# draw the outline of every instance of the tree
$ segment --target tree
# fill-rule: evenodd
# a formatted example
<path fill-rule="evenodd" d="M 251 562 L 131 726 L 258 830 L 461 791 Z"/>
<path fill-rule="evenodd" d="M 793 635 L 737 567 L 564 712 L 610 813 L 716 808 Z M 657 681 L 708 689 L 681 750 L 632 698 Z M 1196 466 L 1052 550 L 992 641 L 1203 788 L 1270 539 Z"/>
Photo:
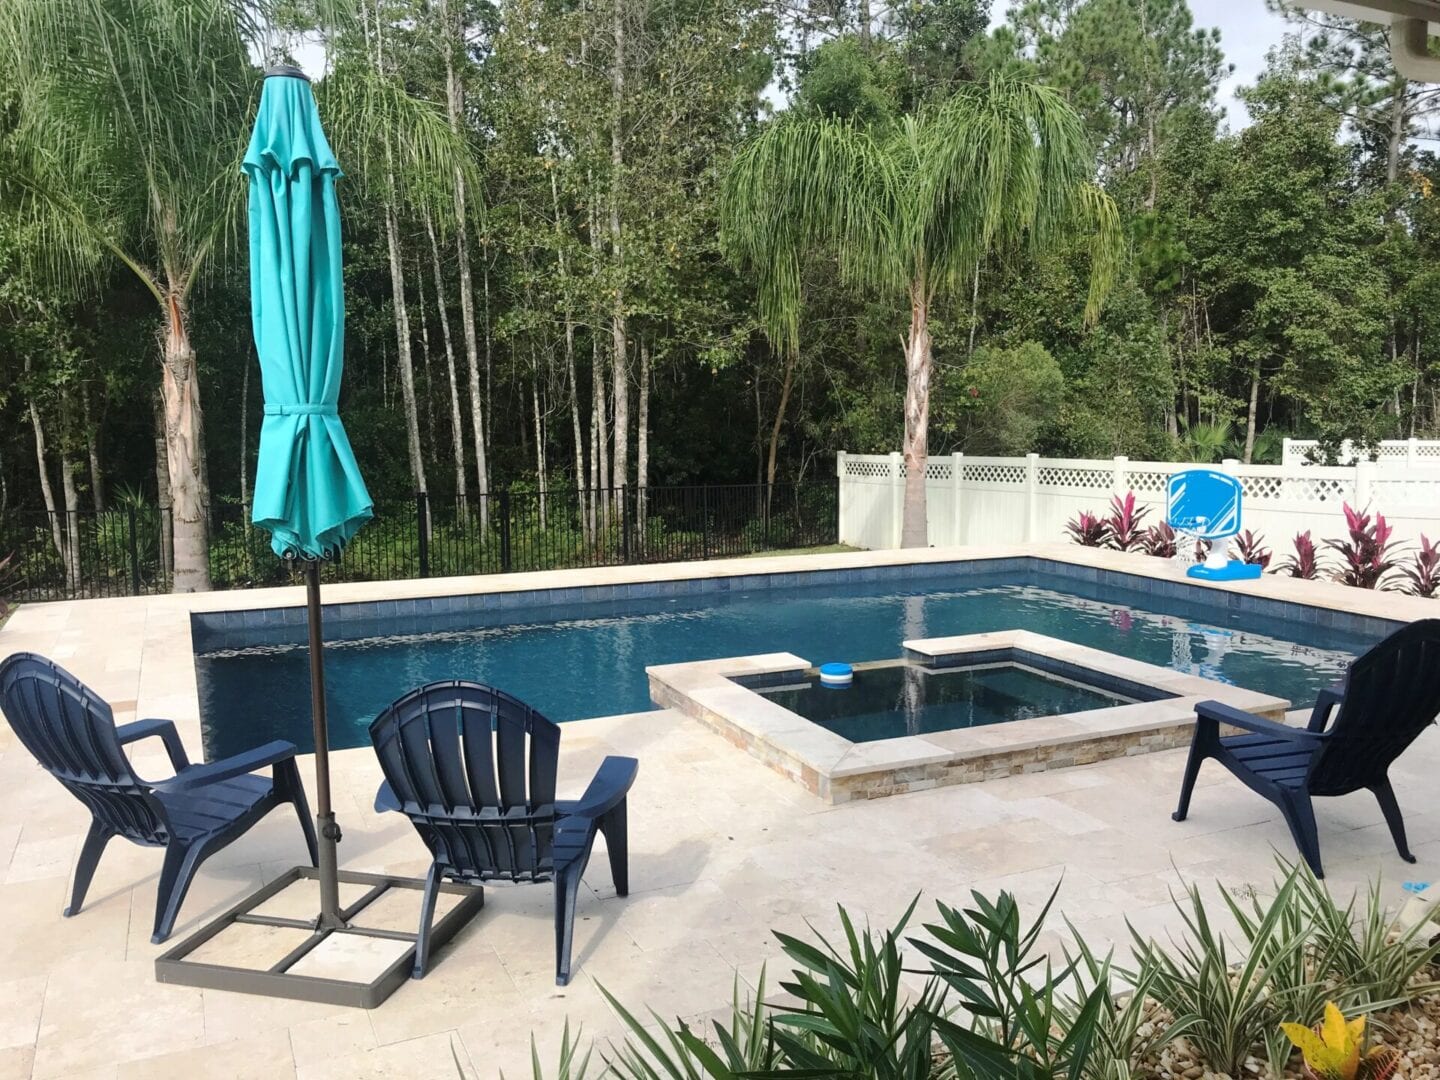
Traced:
<path fill-rule="evenodd" d="M 905 295 L 910 323 L 903 336 L 906 380 L 903 446 L 907 470 L 902 535 L 904 546 L 922 546 L 926 540 L 925 479 L 932 365 L 931 310 L 938 296 L 971 279 L 976 264 L 993 251 L 1040 250 L 1077 231 L 1092 230 L 1093 268 L 1088 310 L 1095 315 L 1112 281 L 1119 256 L 1117 213 L 1110 199 L 1089 183 L 1091 151 L 1078 116 L 1056 91 L 1025 78 L 1001 75 L 963 86 L 947 101 L 872 132 L 839 119 L 804 117 L 778 120 L 741 151 L 726 180 L 721 219 L 736 260 L 756 273 L 760 320 L 781 348 L 798 350 L 801 296 L 799 264 L 808 248 L 833 249 L 844 278 Z"/>
<path fill-rule="evenodd" d="M 245 193 L 239 166 L 247 120 L 253 113 L 259 76 L 249 61 L 249 30 L 228 0 L 21 0 L 0 6 L 0 66 L 11 72 L 18 94 L 14 183 L 21 214 L 43 233 L 47 276 L 68 283 L 87 280 L 117 261 L 142 283 L 160 309 L 161 380 L 174 543 L 174 590 L 184 592 L 208 589 L 208 483 L 197 356 L 190 339 L 189 301 L 194 288 L 234 235 Z"/>
<path fill-rule="evenodd" d="M 1049 351 L 1035 341 L 1026 341 L 1011 349 L 991 344 L 977 348 L 963 367 L 948 369 L 940 382 L 950 390 L 941 399 L 940 421 L 956 431 L 956 444 L 962 452 L 986 455 L 1022 455 L 1032 452 L 1039 444 L 1041 432 L 1053 423 L 1064 402 L 1065 380 L 1061 368 Z"/>

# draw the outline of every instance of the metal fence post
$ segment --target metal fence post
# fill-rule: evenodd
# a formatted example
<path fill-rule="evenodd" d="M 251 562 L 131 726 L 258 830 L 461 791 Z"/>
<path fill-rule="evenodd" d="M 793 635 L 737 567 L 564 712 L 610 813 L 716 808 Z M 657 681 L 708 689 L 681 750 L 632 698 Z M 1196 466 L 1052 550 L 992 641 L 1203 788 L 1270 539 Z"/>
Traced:
<path fill-rule="evenodd" d="M 141 589 L 141 572 L 139 563 L 137 529 L 137 518 L 136 509 L 133 503 L 127 506 L 128 550 L 131 573 L 131 595 L 140 595 Z"/>
<path fill-rule="evenodd" d="M 619 490 L 622 562 L 628 564 L 631 560 L 630 512 L 631 508 L 630 499 L 630 489 L 622 486 Z"/>
<path fill-rule="evenodd" d="M 501 572 L 510 572 L 512 563 L 511 540 L 511 516 L 510 493 L 508 489 L 499 493 Z"/>
<path fill-rule="evenodd" d="M 430 570 L 428 493 L 418 490 L 415 494 L 416 512 L 416 520 L 418 532 L 419 577 L 429 577 Z"/>
<path fill-rule="evenodd" d="M 707 483 L 701 487 L 702 507 L 702 527 L 701 531 L 702 547 L 702 559 L 708 559 L 710 555 L 710 514 L 709 497 L 710 485 Z"/>

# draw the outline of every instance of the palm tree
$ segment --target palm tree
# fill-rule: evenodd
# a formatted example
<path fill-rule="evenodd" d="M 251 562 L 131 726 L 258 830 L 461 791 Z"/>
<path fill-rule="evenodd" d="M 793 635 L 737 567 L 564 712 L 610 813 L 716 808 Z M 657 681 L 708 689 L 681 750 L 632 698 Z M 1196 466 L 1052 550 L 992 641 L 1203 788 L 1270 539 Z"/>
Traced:
<path fill-rule="evenodd" d="M 833 118 L 785 117 L 771 125 L 740 152 L 728 175 L 722 198 L 722 229 L 734 258 L 758 277 L 760 319 L 772 341 L 793 353 L 799 346 L 802 258 L 813 248 L 832 250 L 845 280 L 904 294 L 911 316 L 903 341 L 906 376 L 904 451 L 906 470 L 902 544 L 922 547 L 926 541 L 925 481 L 931 356 L 930 314 L 937 298 L 972 278 L 977 265 L 992 252 L 1043 249 L 1088 230 L 1093 261 L 1086 317 L 1094 318 L 1111 284 L 1120 255 L 1118 217 L 1112 201 L 1090 182 L 1094 158 L 1080 118 L 1055 90 L 1019 76 L 1000 75 L 965 85 L 943 104 L 876 130 Z"/>
<path fill-rule="evenodd" d="M 229 0 L 8 0 L 0 6 L 0 70 L 7 70 L 16 95 L 15 171 L 9 178 L 20 214 L 43 234 L 41 272 L 70 286 L 120 263 L 142 283 L 158 304 L 161 388 L 174 540 L 174 590 L 180 592 L 208 589 L 208 491 L 197 358 L 189 337 L 189 297 L 212 260 L 234 238 L 245 191 L 239 168 L 246 125 L 253 108 L 258 74 L 248 59 L 249 28 Z"/>

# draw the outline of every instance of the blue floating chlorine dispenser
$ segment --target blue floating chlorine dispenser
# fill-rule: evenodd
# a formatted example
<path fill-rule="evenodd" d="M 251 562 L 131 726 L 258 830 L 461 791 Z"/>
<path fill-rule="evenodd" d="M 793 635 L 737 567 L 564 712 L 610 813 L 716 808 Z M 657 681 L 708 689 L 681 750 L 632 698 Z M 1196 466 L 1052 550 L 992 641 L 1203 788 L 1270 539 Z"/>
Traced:
<path fill-rule="evenodd" d="M 849 687 L 853 681 L 853 669 L 851 665 L 846 663 L 832 662 L 821 665 L 818 670 L 821 686 L 830 689 L 841 689 Z"/>
<path fill-rule="evenodd" d="M 1212 545 L 1205 562 L 1189 567 L 1188 576 L 1205 580 L 1228 581 L 1260 578 L 1262 566 L 1229 559 L 1224 541 L 1240 532 L 1242 486 L 1239 479 L 1218 469 L 1185 469 L 1170 476 L 1167 490 L 1166 515 L 1168 523 L 1179 535 L 1210 541 Z"/>

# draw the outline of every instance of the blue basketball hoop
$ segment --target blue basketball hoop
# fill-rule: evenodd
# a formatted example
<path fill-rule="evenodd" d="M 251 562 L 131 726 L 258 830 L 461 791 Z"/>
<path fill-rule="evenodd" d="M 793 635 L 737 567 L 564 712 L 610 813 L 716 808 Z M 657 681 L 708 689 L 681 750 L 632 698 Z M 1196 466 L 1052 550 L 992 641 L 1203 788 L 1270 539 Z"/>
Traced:
<path fill-rule="evenodd" d="M 1213 543 L 1204 564 L 1190 566 L 1188 576 L 1211 580 L 1238 580 L 1259 578 L 1263 567 L 1228 559 L 1223 541 L 1239 533 L 1243 492 L 1240 479 L 1219 470 L 1198 468 L 1177 472 L 1170 477 L 1167 488 L 1166 519 L 1178 533 Z"/>

